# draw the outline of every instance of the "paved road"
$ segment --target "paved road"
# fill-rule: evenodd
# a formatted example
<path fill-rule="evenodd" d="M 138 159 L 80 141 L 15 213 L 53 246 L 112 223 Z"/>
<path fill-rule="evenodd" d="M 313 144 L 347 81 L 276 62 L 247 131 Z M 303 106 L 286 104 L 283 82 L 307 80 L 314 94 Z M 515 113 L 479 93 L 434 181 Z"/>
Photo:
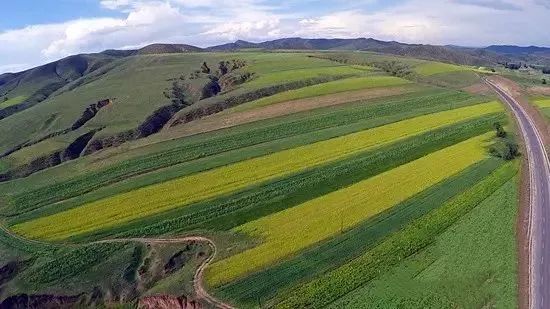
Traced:
<path fill-rule="evenodd" d="M 530 209 L 528 234 L 529 240 L 529 308 L 534 309 L 550 308 L 550 162 L 541 135 L 531 118 L 516 100 L 503 89 L 493 82 L 486 80 L 487 84 L 494 89 L 509 107 L 517 119 L 526 145 L 529 165 L 530 183 Z"/>

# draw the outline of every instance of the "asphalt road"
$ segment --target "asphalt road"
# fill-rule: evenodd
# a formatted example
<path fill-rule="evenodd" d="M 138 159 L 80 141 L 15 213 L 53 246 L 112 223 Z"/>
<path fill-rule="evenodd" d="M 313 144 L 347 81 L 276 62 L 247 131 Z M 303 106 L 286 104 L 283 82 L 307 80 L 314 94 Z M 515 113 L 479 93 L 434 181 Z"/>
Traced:
<path fill-rule="evenodd" d="M 509 107 L 517 119 L 525 142 L 529 165 L 530 185 L 530 207 L 528 236 L 529 241 L 529 308 L 534 309 L 550 308 L 550 162 L 540 133 L 531 118 L 517 101 L 504 90 L 490 81 L 486 80 L 487 84 L 492 87 Z"/>

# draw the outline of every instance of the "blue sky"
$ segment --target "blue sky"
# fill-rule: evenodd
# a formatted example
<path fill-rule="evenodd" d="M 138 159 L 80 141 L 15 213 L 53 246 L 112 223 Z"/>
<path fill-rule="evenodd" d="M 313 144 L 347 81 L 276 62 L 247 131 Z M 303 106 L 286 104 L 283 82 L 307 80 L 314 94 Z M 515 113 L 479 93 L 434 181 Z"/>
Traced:
<path fill-rule="evenodd" d="M 25 69 L 77 53 L 96 52 L 110 48 L 133 48 L 156 42 L 186 43 L 202 46 L 224 43 L 238 39 L 258 41 L 297 36 L 313 38 L 318 37 L 339 38 L 370 37 L 385 40 L 394 40 L 411 43 L 448 44 L 472 46 L 483 46 L 493 44 L 537 45 L 550 46 L 550 0 L 336 0 L 90 0 L 0 0 L 0 9 L 5 13 L 0 20 L 0 73 Z"/>
<path fill-rule="evenodd" d="M 4 17 L 0 19 L 0 31 L 12 29 L 22 28 L 26 26 L 38 24 L 57 23 L 73 19 L 84 18 L 91 18 L 99 16 L 109 16 L 113 17 L 118 16 L 124 16 L 121 12 L 106 9 L 101 6 L 97 0 L 15 0 L 17 1 L 2 0 L 0 6 L 3 12 L 12 12 L 9 18 Z M 53 8 L 56 10 L 54 14 L 48 12 Z"/>

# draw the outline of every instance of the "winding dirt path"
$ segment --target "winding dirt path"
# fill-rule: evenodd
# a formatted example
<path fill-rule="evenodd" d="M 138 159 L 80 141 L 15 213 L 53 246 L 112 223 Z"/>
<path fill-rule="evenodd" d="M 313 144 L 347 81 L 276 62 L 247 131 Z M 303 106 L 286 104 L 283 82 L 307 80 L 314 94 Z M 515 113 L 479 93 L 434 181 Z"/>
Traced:
<path fill-rule="evenodd" d="M 209 264 L 215 257 L 218 251 L 214 242 L 209 238 L 202 236 L 184 236 L 186 237 L 164 238 L 122 238 L 108 239 L 91 242 L 86 244 L 96 244 L 117 243 L 136 242 L 146 244 L 182 244 L 194 241 L 207 243 L 212 250 L 212 254 L 201 263 L 194 274 L 193 281 L 193 285 L 197 298 L 205 301 L 216 308 L 225 309 L 234 309 L 234 307 L 229 304 L 222 301 L 209 294 L 206 290 L 203 284 L 204 280 L 204 273 Z M 15 233 L 14 233 L 2 224 L 0 224 L 0 231 L 1 231 L 18 240 L 24 242 L 35 244 L 51 246 L 79 246 L 82 244 L 65 244 L 61 245 L 44 242 L 25 238 Z"/>
<path fill-rule="evenodd" d="M 185 236 L 187 237 L 173 238 L 131 238 L 109 239 L 92 242 L 89 244 L 109 243 L 132 242 L 137 242 L 147 244 L 180 244 L 193 241 L 198 242 L 205 242 L 212 248 L 212 254 L 200 264 L 195 273 L 193 280 L 193 285 L 197 298 L 202 299 L 217 308 L 224 309 L 234 309 L 234 307 L 216 298 L 208 293 L 203 285 L 204 279 L 204 272 L 208 265 L 215 257 L 217 253 L 217 248 L 214 242 L 209 238 L 201 236 Z"/>

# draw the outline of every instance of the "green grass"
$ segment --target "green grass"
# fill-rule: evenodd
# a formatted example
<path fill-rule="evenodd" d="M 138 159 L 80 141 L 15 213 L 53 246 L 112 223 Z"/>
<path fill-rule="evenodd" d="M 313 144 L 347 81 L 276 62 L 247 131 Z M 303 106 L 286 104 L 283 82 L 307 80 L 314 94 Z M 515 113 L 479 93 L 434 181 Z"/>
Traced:
<path fill-rule="evenodd" d="M 0 101 L 0 109 L 6 108 L 7 107 L 16 105 L 21 103 L 28 97 L 21 95 L 9 99 L 6 101 Z"/>
<path fill-rule="evenodd" d="M 279 291 L 291 289 L 292 285 L 321 275 L 327 271 L 339 266 L 374 246 L 385 237 L 398 230 L 409 222 L 440 206 L 444 202 L 475 184 L 501 165 L 501 161 L 494 159 L 489 159 L 474 166 L 454 177 L 426 190 L 376 217 L 364 222 L 357 227 L 333 238 L 319 245 L 303 251 L 297 257 L 269 268 L 240 280 L 234 282 L 216 290 L 216 294 L 224 299 L 228 299 L 245 307 L 252 306 L 259 299 L 264 302 L 272 297 Z"/>
<path fill-rule="evenodd" d="M 103 262 L 120 250 L 124 248 L 125 244 L 99 244 L 95 245 L 91 245 L 74 248 L 66 248 L 56 251 L 54 259 L 48 260 L 43 263 L 39 263 L 24 274 L 24 278 L 35 284 L 49 284 L 56 283 L 71 278 L 92 267 Z"/>
<path fill-rule="evenodd" d="M 329 61 L 311 58 L 299 53 L 290 54 L 234 53 L 190 53 L 184 54 L 143 55 L 117 60 L 112 65 L 112 69 L 103 74 L 97 73 L 90 74 L 83 85 L 59 94 L 30 109 L 4 119 L 0 125 L 0 153 L 26 141 L 36 139 L 47 134 L 70 127 L 82 113 L 88 105 L 107 98 L 116 98 L 113 105 L 103 110 L 92 120 L 83 127 L 89 129 L 105 127 L 98 136 L 104 136 L 136 128 L 146 117 L 159 107 L 168 104 L 168 100 L 163 96 L 163 90 L 171 85 L 172 79 L 199 69 L 204 60 L 213 68 L 219 61 L 238 58 L 247 60 L 248 65 L 243 69 L 258 74 L 257 83 L 262 83 L 262 78 L 269 78 L 269 74 L 291 69 L 307 69 L 318 70 L 318 74 L 322 75 L 323 67 L 335 67 L 335 64 Z M 247 92 L 258 88 L 258 86 L 244 84 L 235 91 Z M 42 129 L 55 112 L 60 114 L 53 124 Z M 340 75 L 345 70 L 361 73 L 361 71 L 351 68 L 336 68 Z M 67 144 L 73 141 L 67 138 L 62 140 Z M 280 79 L 286 73 L 277 73 Z M 18 126 L 16 132 L 11 129 Z M 25 126 L 17 125 L 25 122 Z"/>
<path fill-rule="evenodd" d="M 417 73 L 424 76 L 434 75 L 436 74 L 453 72 L 471 70 L 470 68 L 463 66 L 437 62 L 427 62 L 424 64 L 422 64 L 415 67 L 414 70 Z"/>
<path fill-rule="evenodd" d="M 305 69 L 295 69 L 266 73 L 262 75 L 254 76 L 254 79 L 245 85 L 247 87 L 262 87 L 271 86 L 275 84 L 279 84 L 306 79 L 316 78 L 326 76 L 338 76 L 361 75 L 366 71 L 349 66 L 334 66 L 332 67 L 309 68 Z"/>
<path fill-rule="evenodd" d="M 421 252 L 403 261 L 389 271 L 367 285 L 348 294 L 333 304 L 331 308 L 359 308 L 363 307 L 376 308 L 401 307 L 414 308 L 517 308 L 517 289 L 515 227 L 517 211 L 517 179 L 513 178 L 505 184 L 463 218 L 435 239 L 434 243 Z"/>
<path fill-rule="evenodd" d="M 453 71 L 444 73 L 440 73 L 421 77 L 419 79 L 420 81 L 435 85 L 449 88 L 454 89 L 461 89 L 475 84 L 480 82 L 480 78 L 478 74 L 471 70 L 465 70 L 461 71 Z"/>
<path fill-rule="evenodd" d="M 380 87 L 398 86 L 410 83 L 409 81 L 394 77 L 386 76 L 369 76 L 363 77 L 351 78 L 329 82 L 288 91 L 246 103 L 232 109 L 231 111 L 236 112 L 258 107 L 270 105 L 276 103 L 299 99 L 312 97 L 335 93 L 356 90 Z"/>
<path fill-rule="evenodd" d="M 122 188 L 114 191 L 106 187 L 99 190 L 107 193 L 92 195 L 98 198 L 168 179 L 256 156 L 306 144 L 362 130 L 427 113 L 440 111 L 450 108 L 466 106 L 477 102 L 475 98 L 456 92 L 429 92 L 422 95 L 409 95 L 392 99 L 384 99 L 373 105 L 355 104 L 338 108 L 333 108 L 286 117 L 273 122 L 246 125 L 213 134 L 206 134 L 207 138 L 200 136 L 181 141 L 167 142 L 168 146 L 160 152 L 126 161 L 96 172 L 79 175 L 78 177 L 33 190 L 22 191 L 13 196 L 11 206 L 4 207 L 3 212 L 14 215 L 83 194 L 87 192 L 134 175 L 169 166 L 170 168 L 129 181 L 121 183 Z M 80 198 L 76 201 L 65 201 L 55 206 L 57 210 L 64 209 L 65 204 L 76 205 L 78 200 L 85 201 L 94 200 L 90 198 Z M 12 189 L 7 183 L 6 193 L 30 187 L 29 183 Z"/>
<path fill-rule="evenodd" d="M 517 173 L 517 162 L 507 164 L 493 173 L 482 181 L 425 216 L 413 222 L 402 230 L 393 234 L 377 246 L 363 255 L 315 280 L 311 281 L 277 296 L 276 303 L 276 308 L 294 308 L 306 306 L 312 308 L 324 307 L 375 278 L 381 274 L 389 271 L 404 259 L 422 250 L 434 242 L 439 234 L 453 225 L 462 217 L 481 203 L 489 196 L 500 188 Z M 487 250 L 487 254 L 493 254 Z"/>
<path fill-rule="evenodd" d="M 535 104 L 541 111 L 546 117 L 550 118 L 550 99 L 544 97 L 542 98 L 537 98 L 533 99 L 533 100 Z"/>

